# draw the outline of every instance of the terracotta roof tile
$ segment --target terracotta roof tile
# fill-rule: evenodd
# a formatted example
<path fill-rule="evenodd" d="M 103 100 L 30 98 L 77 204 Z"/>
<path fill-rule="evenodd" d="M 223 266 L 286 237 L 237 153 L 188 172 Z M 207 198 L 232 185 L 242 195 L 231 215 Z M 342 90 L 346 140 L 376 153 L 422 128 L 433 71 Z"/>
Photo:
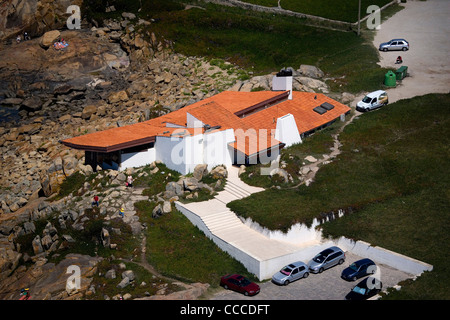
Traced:
<path fill-rule="evenodd" d="M 299 92 L 293 92 L 293 100 L 285 100 L 286 92 L 261 91 L 257 92 L 243 92 L 225 91 L 216 95 L 160 117 L 139 123 L 84 135 L 61 141 L 65 145 L 76 149 L 93 150 L 100 152 L 109 152 L 143 144 L 153 142 L 156 136 L 168 136 L 180 132 L 180 128 L 167 127 L 167 123 L 185 127 L 187 120 L 187 111 L 205 124 L 212 126 L 221 126 L 221 130 L 233 128 L 235 130 L 236 142 L 232 146 L 248 155 L 254 154 L 254 150 L 261 151 L 280 144 L 274 137 L 272 130 L 276 129 L 276 119 L 289 113 L 294 116 L 300 133 L 304 133 L 321 126 L 333 120 L 350 110 L 350 108 L 322 94 Z M 256 106 L 264 106 L 266 102 L 278 101 L 282 101 L 242 118 L 235 115 L 241 111 Z M 321 115 L 312 110 L 325 102 L 332 104 L 334 108 Z M 204 130 L 184 128 L 185 132 L 191 135 L 200 133 Z M 256 146 L 246 143 L 244 147 L 240 142 L 246 140 L 251 141 L 257 141 Z"/>

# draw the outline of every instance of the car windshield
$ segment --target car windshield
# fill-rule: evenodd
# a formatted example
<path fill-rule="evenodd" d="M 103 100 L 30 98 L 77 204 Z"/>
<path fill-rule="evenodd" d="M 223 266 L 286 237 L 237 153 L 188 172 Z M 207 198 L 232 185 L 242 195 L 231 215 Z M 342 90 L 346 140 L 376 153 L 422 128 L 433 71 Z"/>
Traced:
<path fill-rule="evenodd" d="M 367 290 L 366 288 L 362 288 L 357 286 L 355 286 L 352 291 L 359 294 L 364 295 L 365 295 Z"/>
<path fill-rule="evenodd" d="M 240 281 L 240 285 L 244 287 L 249 285 L 251 283 L 248 279 L 244 278 Z"/>
<path fill-rule="evenodd" d="M 316 255 L 313 259 L 313 261 L 320 263 L 324 261 L 326 257 L 320 254 Z"/>
<path fill-rule="evenodd" d="M 361 100 L 365 103 L 370 103 L 372 99 L 370 97 L 366 96 Z"/>
<path fill-rule="evenodd" d="M 286 275 L 290 275 L 292 271 L 293 270 L 288 267 L 286 267 L 281 270 L 279 271 L 282 273 Z"/>
<path fill-rule="evenodd" d="M 348 267 L 351 269 L 355 271 L 358 271 L 359 267 L 359 266 L 354 263 L 353 263 Z"/>

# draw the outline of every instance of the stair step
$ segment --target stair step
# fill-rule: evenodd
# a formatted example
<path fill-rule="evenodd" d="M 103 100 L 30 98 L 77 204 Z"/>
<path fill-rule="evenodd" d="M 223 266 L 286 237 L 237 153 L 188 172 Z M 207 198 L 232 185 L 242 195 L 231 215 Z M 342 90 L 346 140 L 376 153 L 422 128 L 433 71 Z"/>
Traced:
<path fill-rule="evenodd" d="M 236 191 L 247 196 L 251 195 L 251 192 L 250 192 L 243 187 L 242 187 L 231 181 L 227 181 L 227 182 L 225 186 L 225 190 L 227 187 Z"/>

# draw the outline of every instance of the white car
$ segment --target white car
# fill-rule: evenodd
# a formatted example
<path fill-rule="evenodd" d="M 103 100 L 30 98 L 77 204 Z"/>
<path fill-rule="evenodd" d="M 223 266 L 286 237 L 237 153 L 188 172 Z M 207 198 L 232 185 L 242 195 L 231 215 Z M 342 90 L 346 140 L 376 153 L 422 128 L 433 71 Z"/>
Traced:
<path fill-rule="evenodd" d="M 375 109 L 388 104 L 388 96 L 386 92 L 382 90 L 378 90 L 370 93 L 365 96 L 361 101 L 357 103 L 356 108 L 357 111 L 367 111 Z"/>

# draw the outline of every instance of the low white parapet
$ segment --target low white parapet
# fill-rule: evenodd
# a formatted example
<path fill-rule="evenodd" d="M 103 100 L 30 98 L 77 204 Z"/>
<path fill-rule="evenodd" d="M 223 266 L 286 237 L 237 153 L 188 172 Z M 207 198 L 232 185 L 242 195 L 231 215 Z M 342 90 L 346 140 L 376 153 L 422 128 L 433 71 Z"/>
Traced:
<path fill-rule="evenodd" d="M 376 246 L 371 246 L 370 244 L 363 241 L 356 241 L 343 237 L 342 237 L 337 241 L 337 245 L 345 251 L 349 251 L 359 256 L 371 259 L 377 262 L 410 274 L 419 275 L 426 271 L 433 271 L 433 266 L 429 264 L 404 255 Z"/>

